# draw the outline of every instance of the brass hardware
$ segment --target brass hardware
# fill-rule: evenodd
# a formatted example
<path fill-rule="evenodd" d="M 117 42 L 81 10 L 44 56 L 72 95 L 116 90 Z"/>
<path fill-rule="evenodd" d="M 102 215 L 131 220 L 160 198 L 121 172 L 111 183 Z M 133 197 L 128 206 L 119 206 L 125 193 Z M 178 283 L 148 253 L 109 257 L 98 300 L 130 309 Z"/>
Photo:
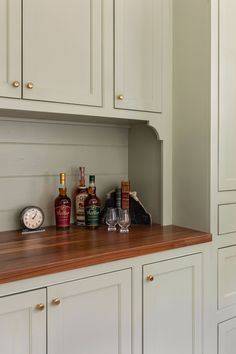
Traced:
<path fill-rule="evenodd" d="M 18 88 L 20 86 L 20 82 L 18 81 L 13 81 L 12 85 L 14 86 L 12 87 Z"/>
<path fill-rule="evenodd" d="M 120 100 L 124 100 L 124 96 L 122 95 L 118 95 L 118 99 Z"/>
<path fill-rule="evenodd" d="M 42 303 L 38 304 L 37 303 L 36 308 L 37 310 L 42 311 L 45 309 L 45 305 Z"/>
<path fill-rule="evenodd" d="M 56 298 L 52 300 L 52 304 L 55 305 L 60 305 L 61 301 L 59 298 Z"/>
<path fill-rule="evenodd" d="M 147 281 L 152 282 L 154 280 L 154 276 L 152 275 L 148 275 L 146 278 Z"/>
<path fill-rule="evenodd" d="M 28 82 L 26 86 L 28 89 L 33 89 L 34 86 L 32 82 Z"/>

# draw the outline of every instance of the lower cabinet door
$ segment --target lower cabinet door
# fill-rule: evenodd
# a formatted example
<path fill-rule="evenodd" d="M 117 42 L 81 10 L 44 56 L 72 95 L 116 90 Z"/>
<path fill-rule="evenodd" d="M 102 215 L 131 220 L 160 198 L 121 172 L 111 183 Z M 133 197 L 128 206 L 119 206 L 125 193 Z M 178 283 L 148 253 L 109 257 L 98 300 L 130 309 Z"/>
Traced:
<path fill-rule="evenodd" d="M 46 290 L 42 289 L 25 293 L 0 298 L 0 354 L 46 354 Z"/>
<path fill-rule="evenodd" d="M 236 350 L 236 317 L 225 322 L 219 324 L 218 327 L 218 331 L 219 341 L 218 339 L 219 347 L 218 354 L 235 354 Z"/>
<path fill-rule="evenodd" d="M 54 354 L 131 354 L 131 269 L 91 277 L 58 285 L 52 286 L 48 288 L 48 353 Z"/>
<path fill-rule="evenodd" d="M 151 264 L 144 266 L 144 287 L 143 310 L 144 322 L 143 331 L 144 349 L 143 354 L 198 354 L 202 353 L 201 337 L 202 325 L 202 304 L 201 255 L 197 254 Z"/>

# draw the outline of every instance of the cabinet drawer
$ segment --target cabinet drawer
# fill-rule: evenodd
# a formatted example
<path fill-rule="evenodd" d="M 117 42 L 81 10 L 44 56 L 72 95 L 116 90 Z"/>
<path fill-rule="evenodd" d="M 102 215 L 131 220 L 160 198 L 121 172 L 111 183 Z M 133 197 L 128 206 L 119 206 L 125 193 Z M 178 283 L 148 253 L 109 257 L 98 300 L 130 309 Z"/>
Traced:
<path fill-rule="evenodd" d="M 236 246 L 232 246 L 220 249 L 219 248 L 218 255 L 218 308 L 220 309 L 231 305 L 236 304 L 236 250 Z"/>
<path fill-rule="evenodd" d="M 218 234 L 221 235 L 229 233 L 236 232 L 236 203 L 231 203 L 233 204 L 225 204 L 219 205 L 218 210 Z"/>

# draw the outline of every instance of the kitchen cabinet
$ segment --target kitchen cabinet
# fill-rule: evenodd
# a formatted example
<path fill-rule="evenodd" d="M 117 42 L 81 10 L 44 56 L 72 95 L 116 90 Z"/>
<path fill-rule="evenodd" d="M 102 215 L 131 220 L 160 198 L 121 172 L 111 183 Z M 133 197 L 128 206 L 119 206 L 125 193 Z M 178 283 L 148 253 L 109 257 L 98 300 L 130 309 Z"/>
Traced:
<path fill-rule="evenodd" d="M 40 1 L 34 0 L 23 0 L 23 98 L 33 100 L 38 100 L 98 106 L 102 106 L 102 65 L 101 61 L 102 55 L 102 0 L 70 0 L 66 2 L 53 0 L 44 0 Z"/>
<path fill-rule="evenodd" d="M 163 0 L 148 1 L 142 0 L 116 0 L 115 3 L 115 101 L 115 108 L 157 112 L 162 112 L 162 58 L 163 52 L 162 48 L 163 38 Z"/>
<path fill-rule="evenodd" d="M 234 78 L 236 74 L 236 46 L 234 32 L 235 34 L 235 27 L 236 5 L 235 1 L 231 0 L 226 1 L 220 0 L 219 3 L 219 190 L 236 190 L 236 167 L 234 161 L 234 157 L 236 153 L 236 143 L 235 139 L 236 123 L 235 119 L 236 103 L 235 99 L 236 85 Z"/>
<path fill-rule="evenodd" d="M 17 0 L 1 0 L 1 49 L 2 63 L 0 71 L 0 80 L 5 84 L 0 87 L 0 97 L 22 98 L 20 101 L 0 99 L 0 109 L 37 112 L 64 113 L 85 116 L 99 116 L 147 120 L 146 112 L 150 119 L 160 117 L 163 113 L 168 120 L 171 114 L 170 98 L 171 94 L 171 35 L 172 31 L 171 14 L 171 1 L 155 0 L 118 0 L 113 2 L 108 0 L 69 0 L 66 5 L 61 1 L 51 0 L 47 1 L 25 0 L 21 2 Z"/>
<path fill-rule="evenodd" d="M 131 354 L 131 269 L 123 270 L 90 277 L 83 279 L 50 286 L 47 289 L 47 301 L 46 297 L 46 289 L 32 291 L 0 298 L 0 337 L 1 341 L 0 354 L 47 354 L 83 353 L 90 354 Z M 47 338 L 47 352 L 46 349 L 46 336 Z"/>
<path fill-rule="evenodd" d="M 218 354 L 233 354 L 235 353 L 236 343 L 236 318 L 233 318 L 229 320 L 219 324 L 218 326 L 219 342 L 219 349 Z"/>
<path fill-rule="evenodd" d="M 21 98 L 21 2 L 17 0 L 0 0 L 0 70 L 0 96 L 6 97 L 17 98 Z"/>
<path fill-rule="evenodd" d="M 202 327 L 202 291 L 201 268 L 201 254 L 188 256 L 145 265 L 143 269 L 144 278 L 143 283 L 143 319 L 144 321 L 143 326 L 144 354 L 152 354 L 156 353 L 163 354 L 177 353 L 186 354 L 198 354 L 202 353 L 202 341 L 201 337 Z"/>
<path fill-rule="evenodd" d="M 46 354 L 46 306 L 46 289 L 42 289 L 9 296 L 0 299 L 0 354 Z"/>
<path fill-rule="evenodd" d="M 222 248 L 218 250 L 218 308 L 221 309 L 226 307 L 231 306 L 236 304 L 236 276 L 235 272 L 236 260 L 236 246 Z"/>
<path fill-rule="evenodd" d="M 131 354 L 131 270 L 129 269 L 111 273 L 109 273 L 54 286 L 48 287 L 48 354 L 65 354 L 66 352 L 72 354 L 80 353 L 93 354 Z"/>

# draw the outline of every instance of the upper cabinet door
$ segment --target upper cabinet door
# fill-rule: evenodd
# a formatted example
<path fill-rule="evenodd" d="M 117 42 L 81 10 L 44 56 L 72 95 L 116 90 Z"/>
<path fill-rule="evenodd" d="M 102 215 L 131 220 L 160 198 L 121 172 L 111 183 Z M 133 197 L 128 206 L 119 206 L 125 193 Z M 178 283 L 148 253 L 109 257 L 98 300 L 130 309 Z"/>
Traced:
<path fill-rule="evenodd" d="M 115 108 L 120 108 L 134 110 L 157 112 L 162 112 L 161 103 L 162 99 L 161 95 L 162 87 L 162 40 L 163 32 L 162 27 L 163 7 L 162 0 L 115 0 Z"/>
<path fill-rule="evenodd" d="M 102 0 L 23 0 L 23 16 L 24 20 L 23 29 L 23 56 L 24 60 L 23 69 L 23 98 L 37 100 L 79 104 L 86 105 L 101 106 L 102 102 L 102 64 L 101 60 L 102 54 L 101 46 L 102 36 Z"/>
<path fill-rule="evenodd" d="M 6 97 L 21 98 L 21 1 L 17 0 L 0 0 L 0 96 Z"/>
<path fill-rule="evenodd" d="M 235 161 L 236 149 L 236 140 L 235 138 L 236 126 L 236 50 L 235 31 L 236 27 L 235 23 L 236 13 L 236 4 L 235 0 L 220 0 L 219 33 L 219 190 L 236 190 L 236 165 Z"/>

